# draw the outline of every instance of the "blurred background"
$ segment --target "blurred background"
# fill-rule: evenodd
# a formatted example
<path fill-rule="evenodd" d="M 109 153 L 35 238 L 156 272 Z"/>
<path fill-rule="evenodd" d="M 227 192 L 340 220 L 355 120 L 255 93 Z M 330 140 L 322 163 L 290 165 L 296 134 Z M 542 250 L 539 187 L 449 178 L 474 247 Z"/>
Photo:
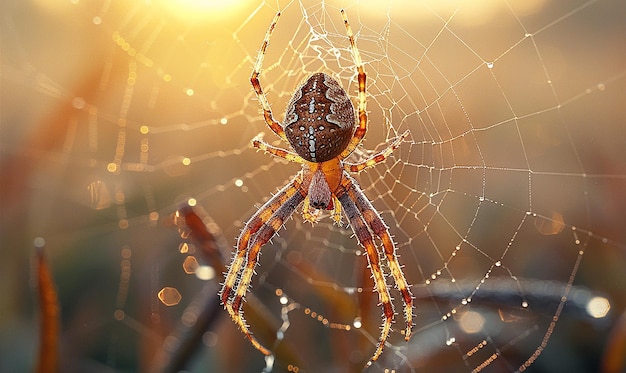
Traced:
<path fill-rule="evenodd" d="M 416 301 L 414 336 L 405 343 L 400 298 L 388 279 L 398 314 L 386 351 L 368 371 L 441 371 L 624 372 L 626 351 L 626 271 L 626 107 L 626 5 L 620 0 L 558 1 L 296 1 L 126 0 L 122 1 L 32 0 L 0 3 L 0 106 L 0 372 L 32 371 L 37 363 L 42 314 L 37 288 L 36 248 L 43 248 L 57 289 L 60 308 L 59 364 L 63 372 L 191 371 L 196 372 L 361 371 L 377 345 L 381 313 L 363 251 L 344 220 L 339 227 L 328 216 L 312 227 L 297 212 L 263 250 L 245 310 L 253 333 L 275 353 L 269 360 L 249 344 L 216 300 L 221 271 L 244 223 L 299 168 L 250 148 L 251 139 L 261 132 L 271 144 L 287 148 L 267 127 L 248 79 L 260 46 L 276 11 L 282 12 L 264 61 L 261 83 L 279 121 L 296 86 L 312 72 L 324 71 L 336 77 L 354 98 L 357 92 L 354 64 L 339 9 L 347 11 L 368 75 L 369 133 L 350 161 L 363 159 L 406 130 L 412 133 L 388 160 L 355 176 L 389 227 Z"/>

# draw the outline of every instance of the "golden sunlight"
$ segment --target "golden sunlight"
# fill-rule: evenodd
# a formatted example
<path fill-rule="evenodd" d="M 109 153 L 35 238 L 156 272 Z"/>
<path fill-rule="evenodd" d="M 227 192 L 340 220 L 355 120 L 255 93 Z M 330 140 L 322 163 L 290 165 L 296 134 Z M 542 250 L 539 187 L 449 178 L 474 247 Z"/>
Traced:
<path fill-rule="evenodd" d="M 171 14 L 184 19 L 196 19 L 200 18 L 205 19 L 210 19 L 212 16 L 221 18 L 228 17 L 241 10 L 248 1 L 247 0 L 235 1 L 213 0 L 162 0 L 154 2 L 163 7 L 164 10 Z"/>

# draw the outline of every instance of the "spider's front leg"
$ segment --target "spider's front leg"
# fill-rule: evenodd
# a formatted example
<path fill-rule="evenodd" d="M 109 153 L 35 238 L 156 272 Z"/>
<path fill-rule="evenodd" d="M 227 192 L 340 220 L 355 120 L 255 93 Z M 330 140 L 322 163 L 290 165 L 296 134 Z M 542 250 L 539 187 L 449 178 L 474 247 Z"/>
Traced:
<path fill-rule="evenodd" d="M 404 314 L 406 322 L 405 337 L 406 341 L 410 340 L 413 323 L 412 324 L 413 312 L 413 296 L 403 273 L 396 254 L 396 249 L 387 226 L 373 206 L 356 183 L 348 174 L 344 175 L 346 180 L 345 185 L 350 181 L 346 194 L 348 194 L 350 199 L 355 203 L 360 213 L 373 233 L 381 239 L 386 259 L 397 288 L 401 294 L 404 304 Z"/>
<path fill-rule="evenodd" d="M 361 245 L 365 248 L 370 268 L 376 289 L 378 293 L 380 303 L 383 308 L 383 323 L 378 345 L 376 350 L 368 363 L 368 365 L 379 358 L 383 350 L 390 331 L 394 316 L 394 311 L 389 291 L 385 280 L 385 276 L 380 264 L 380 259 L 371 234 L 355 203 L 347 192 L 342 194 L 338 198 L 342 205 L 351 227 Z"/>
<path fill-rule="evenodd" d="M 368 363 L 369 365 L 379 357 L 382 352 L 394 318 L 394 313 L 390 295 L 380 263 L 379 253 L 374 243 L 372 233 L 381 239 L 386 259 L 391 273 L 394 278 L 396 285 L 402 296 L 404 304 L 404 314 L 407 324 L 405 332 L 405 340 L 409 340 L 413 324 L 412 322 L 413 298 L 396 256 L 395 248 L 387 227 L 353 178 L 344 172 L 341 185 L 337 192 L 340 201 L 350 222 L 352 229 L 359 241 L 366 249 L 370 267 L 383 309 L 383 315 L 384 319 L 379 344 L 374 354 Z"/>
<path fill-rule="evenodd" d="M 254 346 L 265 355 L 270 355 L 271 351 L 261 345 L 250 332 L 241 309 L 243 300 L 251 281 L 261 248 L 271 239 L 284 222 L 305 198 L 301 190 L 302 178 L 301 171 L 289 184 L 282 189 L 256 212 L 247 222 L 238 239 L 237 250 L 231 264 L 221 292 L 221 300 L 231 317 Z"/>

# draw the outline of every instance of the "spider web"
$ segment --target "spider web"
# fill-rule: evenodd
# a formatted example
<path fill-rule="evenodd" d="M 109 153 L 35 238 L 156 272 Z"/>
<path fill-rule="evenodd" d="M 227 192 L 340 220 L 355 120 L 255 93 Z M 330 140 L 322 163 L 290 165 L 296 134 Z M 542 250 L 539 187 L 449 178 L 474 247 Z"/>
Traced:
<path fill-rule="evenodd" d="M 269 143 L 286 148 L 267 128 L 249 82 L 252 65 L 271 19 L 278 10 L 283 12 L 267 52 L 260 81 L 279 120 L 296 85 L 316 70 L 333 74 L 353 97 L 356 92 L 355 71 L 339 8 L 347 11 L 367 72 L 369 126 L 366 138 L 353 157 L 363 158 L 408 129 L 411 134 L 388 160 L 355 176 L 391 230 L 405 274 L 416 298 L 414 336 L 405 343 L 399 313 L 384 353 L 369 371 L 555 371 L 586 372 L 624 368 L 618 343 L 620 315 L 625 308 L 624 273 L 626 183 L 624 119 L 626 7 L 617 0 L 549 2 L 541 1 L 421 2 L 239 2 L 233 5 L 196 1 L 95 2 L 42 0 L 2 3 L 2 278 L 1 371 L 32 370 L 37 326 L 28 287 L 30 246 L 46 241 L 62 307 L 62 363 L 66 371 L 149 371 L 162 349 L 181 350 L 175 331 L 195 325 L 185 307 L 217 292 L 217 285 L 191 238 L 180 234 L 171 215 L 190 200 L 227 252 L 248 217 L 297 171 L 298 167 L 253 150 L 249 141 L 262 131 Z M 335 225 L 328 216 L 312 227 L 297 212 L 263 250 L 251 292 L 246 310 L 259 311 L 266 317 L 247 317 L 253 331 L 275 354 L 267 359 L 249 345 L 223 311 L 199 339 L 185 367 L 193 371 L 361 371 L 377 345 L 381 313 L 363 251 L 348 227 Z M 400 294 L 393 290 L 396 311 L 401 310 Z"/>

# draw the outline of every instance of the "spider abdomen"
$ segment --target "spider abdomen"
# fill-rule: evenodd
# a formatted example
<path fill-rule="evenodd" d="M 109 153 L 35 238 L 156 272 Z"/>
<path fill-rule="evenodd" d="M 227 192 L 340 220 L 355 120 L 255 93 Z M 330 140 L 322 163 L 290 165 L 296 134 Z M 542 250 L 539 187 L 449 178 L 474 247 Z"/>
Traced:
<path fill-rule="evenodd" d="M 355 115 L 353 105 L 345 91 L 336 80 L 326 73 L 315 73 L 296 89 L 287 107 L 284 124 L 285 134 L 295 152 L 300 156 L 310 162 L 324 162 L 336 157 L 345 149 L 353 135 L 355 124 Z"/>

